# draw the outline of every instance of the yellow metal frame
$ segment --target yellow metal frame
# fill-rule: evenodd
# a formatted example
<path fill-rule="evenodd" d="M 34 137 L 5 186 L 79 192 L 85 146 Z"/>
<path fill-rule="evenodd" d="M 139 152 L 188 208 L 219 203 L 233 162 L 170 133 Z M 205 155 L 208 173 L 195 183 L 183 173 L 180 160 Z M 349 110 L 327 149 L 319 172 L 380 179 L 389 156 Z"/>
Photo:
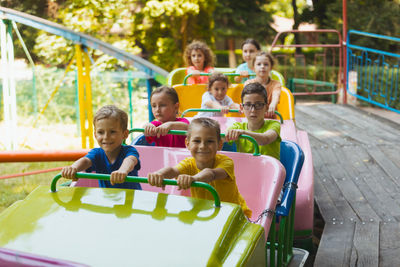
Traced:
<path fill-rule="evenodd" d="M 77 44 L 75 45 L 76 53 L 76 62 L 78 73 L 78 89 L 79 111 L 80 124 L 81 134 L 82 148 L 94 148 L 93 127 L 92 97 L 91 89 L 90 72 L 90 65 L 91 67 L 90 59 L 86 51 L 82 57 L 82 52 L 81 45 Z"/>

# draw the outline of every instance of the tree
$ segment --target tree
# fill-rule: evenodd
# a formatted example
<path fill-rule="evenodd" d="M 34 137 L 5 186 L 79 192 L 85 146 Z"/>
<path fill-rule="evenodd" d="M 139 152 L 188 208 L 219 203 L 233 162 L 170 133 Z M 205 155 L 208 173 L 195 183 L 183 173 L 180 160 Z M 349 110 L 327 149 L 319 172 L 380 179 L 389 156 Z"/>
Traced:
<path fill-rule="evenodd" d="M 29 14 L 44 18 L 49 18 L 48 0 L 26 0 L 22 1 L 8 0 L 0 0 L 0 6 L 23 12 L 29 13 Z M 31 27 L 23 25 L 18 25 L 18 28 L 22 36 L 24 36 L 24 42 L 28 48 L 30 52 L 35 44 L 35 40 L 38 35 L 38 31 L 34 30 L 33 32 Z M 14 41 L 15 45 L 15 57 L 19 57 L 26 58 L 25 53 L 22 48 L 18 41 Z M 14 40 L 17 38 L 14 33 Z M 35 58 L 35 54 L 31 55 Z"/>
<path fill-rule="evenodd" d="M 183 65 L 182 55 L 185 48 L 188 43 L 195 39 L 202 40 L 212 46 L 214 42 L 212 34 L 213 26 L 213 22 L 212 13 L 215 7 L 216 1 L 198 0 L 187 1 L 177 0 L 170 0 L 168 1 L 141 1 L 137 8 L 137 11 L 133 17 L 133 24 L 134 26 L 133 35 L 139 37 L 136 40 L 137 44 L 143 49 L 144 56 L 149 58 L 152 62 L 169 70 Z"/>
<path fill-rule="evenodd" d="M 228 46 L 230 53 L 230 66 L 234 68 L 236 64 L 234 61 L 234 42 L 235 38 L 253 38 L 261 42 L 267 40 L 271 40 L 270 37 L 273 33 L 273 29 L 269 26 L 272 20 L 271 16 L 263 7 L 259 1 L 224 0 L 218 1 L 217 6 L 214 12 L 215 30 L 216 36 L 226 38 L 228 42 Z"/>
<path fill-rule="evenodd" d="M 200 39 L 212 45 L 214 41 L 212 37 L 213 22 L 212 13 L 215 7 L 215 1 L 199 0 L 179 0 L 149 1 L 141 0 L 137 1 L 113 0 L 108 1 L 94 0 L 83 0 L 61 1 L 55 21 L 67 27 L 90 35 L 134 54 L 140 55 L 163 68 L 170 70 L 183 65 L 182 52 L 187 43 L 195 39 Z M 62 38 L 43 33 L 37 39 L 36 52 L 41 58 L 53 61 L 56 65 L 65 64 L 72 55 L 73 49 L 70 42 Z M 124 67 L 123 63 L 102 54 L 94 50 L 93 55 L 102 68 Z"/>

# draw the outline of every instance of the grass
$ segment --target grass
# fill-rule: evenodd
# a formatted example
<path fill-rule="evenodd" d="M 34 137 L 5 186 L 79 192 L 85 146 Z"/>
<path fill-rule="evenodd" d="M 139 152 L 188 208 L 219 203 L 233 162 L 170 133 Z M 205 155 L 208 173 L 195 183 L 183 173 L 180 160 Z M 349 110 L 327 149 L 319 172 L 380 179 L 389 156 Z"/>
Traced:
<path fill-rule="evenodd" d="M 7 179 L 0 179 L 0 213 L 15 202 L 23 199 L 31 192 L 40 185 L 47 185 L 50 187 L 51 180 L 59 171 L 46 173 Z M 22 173 L 37 170 L 47 169 L 65 166 L 71 164 L 71 162 L 37 162 L 33 163 L 0 163 L 0 176 L 9 174 Z"/>

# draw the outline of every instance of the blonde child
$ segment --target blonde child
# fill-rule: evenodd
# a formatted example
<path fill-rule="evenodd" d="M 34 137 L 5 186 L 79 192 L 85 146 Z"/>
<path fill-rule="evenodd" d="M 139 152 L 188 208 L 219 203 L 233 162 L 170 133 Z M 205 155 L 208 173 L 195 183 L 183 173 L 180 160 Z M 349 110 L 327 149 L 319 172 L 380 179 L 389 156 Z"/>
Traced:
<path fill-rule="evenodd" d="M 188 189 L 194 181 L 206 182 L 213 186 L 218 193 L 222 201 L 235 203 L 241 206 L 244 213 L 247 217 L 251 218 L 251 211 L 247 206 L 246 202 L 239 192 L 236 183 L 234 172 L 234 165 L 232 159 L 216 152 L 222 148 L 222 141 L 220 137 L 220 128 L 218 122 L 209 118 L 196 118 L 191 123 L 188 130 L 186 141 L 186 145 L 192 156 L 183 160 L 177 165 L 173 167 L 165 167 L 156 172 L 148 174 L 149 184 L 154 186 L 163 187 L 163 179 L 168 178 L 176 178 L 180 189 Z M 191 188 L 191 196 L 197 198 L 212 199 L 211 194 L 202 188 Z"/>
<path fill-rule="evenodd" d="M 267 91 L 268 101 L 268 108 L 265 114 L 265 118 L 275 118 L 275 113 L 276 109 L 279 102 L 281 90 L 281 86 L 280 82 L 270 79 L 270 72 L 274 64 L 273 58 L 269 53 L 263 52 L 258 52 L 253 60 L 253 64 L 256 75 L 254 79 L 249 80 L 245 82 L 245 86 L 250 83 L 257 82 L 264 86 L 265 90 Z"/>
<path fill-rule="evenodd" d="M 99 186 L 103 187 L 141 189 L 140 183 L 125 182 L 126 176 L 137 176 L 140 166 L 139 155 L 136 149 L 131 146 L 123 146 L 122 143 L 128 137 L 129 133 L 127 126 L 128 117 L 126 113 L 120 109 L 112 105 L 107 105 L 98 110 L 93 120 L 94 128 L 94 134 L 97 142 L 100 147 L 90 150 L 87 155 L 77 160 L 70 166 L 63 168 L 61 172 L 62 176 L 69 179 L 76 179 L 76 173 L 85 170 L 89 172 L 95 171 L 96 173 L 111 174 L 110 181 L 99 180 Z"/>
<path fill-rule="evenodd" d="M 243 139 L 237 139 L 240 135 L 245 134 L 254 138 L 260 146 L 260 153 L 264 155 L 268 155 L 280 160 L 280 144 L 281 140 L 280 135 L 280 122 L 273 120 L 264 120 L 264 114 L 268 107 L 268 99 L 266 91 L 262 85 L 256 82 L 257 83 L 251 83 L 245 86 L 241 94 L 242 102 L 241 106 L 247 119 L 247 122 L 235 122 L 227 131 L 225 139 L 227 141 L 235 141 L 238 152 L 252 153 L 254 148 L 251 142 Z"/>
<path fill-rule="evenodd" d="M 258 51 L 259 52 L 260 51 L 260 47 L 259 43 L 255 40 L 249 38 L 244 41 L 241 48 L 242 48 L 242 57 L 245 62 L 238 66 L 235 72 L 236 73 L 241 75 L 235 77 L 235 83 L 239 83 L 247 81 L 250 74 L 255 74 L 254 70 L 251 63 Z"/>
<path fill-rule="evenodd" d="M 179 101 L 177 93 L 172 87 L 162 86 L 152 92 L 150 99 L 153 114 L 156 120 L 153 121 L 144 125 L 144 134 L 148 143 L 152 143 L 155 142 L 156 146 L 175 147 L 185 147 L 185 136 L 167 134 L 169 130 L 187 130 L 189 122 L 186 118 L 177 118 L 177 114 L 179 109 Z"/>
<path fill-rule="evenodd" d="M 210 48 L 204 43 L 199 41 L 194 41 L 186 47 L 184 54 L 184 60 L 187 66 L 186 75 L 191 74 L 193 75 L 188 79 L 188 84 L 206 84 L 208 81 L 208 77 L 198 75 L 201 73 L 210 73 L 213 71 L 214 59 L 214 55 Z"/>
<path fill-rule="evenodd" d="M 223 114 L 227 114 L 229 111 L 229 109 L 239 109 L 240 105 L 233 102 L 231 98 L 227 96 L 227 92 L 229 84 L 227 77 L 221 73 L 215 71 L 209 78 L 208 87 L 208 91 L 203 94 L 201 108 L 204 109 L 221 109 L 221 112 L 200 112 L 196 117 L 208 117 L 223 116 Z"/>

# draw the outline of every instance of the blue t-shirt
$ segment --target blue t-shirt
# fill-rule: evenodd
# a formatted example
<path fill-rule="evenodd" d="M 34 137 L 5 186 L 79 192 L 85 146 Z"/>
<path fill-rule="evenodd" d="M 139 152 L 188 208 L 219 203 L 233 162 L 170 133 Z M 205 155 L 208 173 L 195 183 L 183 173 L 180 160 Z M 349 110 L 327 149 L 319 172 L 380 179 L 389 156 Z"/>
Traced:
<path fill-rule="evenodd" d="M 255 72 L 249 68 L 247 62 L 243 62 L 245 63 L 240 64 L 237 68 L 235 72 L 235 73 L 240 74 L 241 71 L 246 71 L 250 74 L 248 75 L 254 75 L 249 77 L 252 78 L 254 78 Z M 242 80 L 242 84 L 243 83 L 249 79 L 250 78 L 243 78 Z"/>
<path fill-rule="evenodd" d="M 137 158 L 138 162 L 132 171 L 128 173 L 128 176 L 138 176 L 138 171 L 140 168 L 140 164 L 138 151 L 132 146 L 121 146 L 120 152 L 117 158 L 113 164 L 110 163 L 106 155 L 104 150 L 101 148 L 95 148 L 89 151 L 85 157 L 89 158 L 92 162 L 92 166 L 85 171 L 90 172 L 94 171 L 97 173 L 106 174 L 110 174 L 114 171 L 118 170 L 121 166 L 124 159 L 129 156 L 133 156 Z M 133 189 L 137 189 L 141 190 L 141 187 L 139 183 L 126 182 L 118 184 L 111 185 L 110 181 L 99 180 L 99 187 L 114 188 Z"/>

